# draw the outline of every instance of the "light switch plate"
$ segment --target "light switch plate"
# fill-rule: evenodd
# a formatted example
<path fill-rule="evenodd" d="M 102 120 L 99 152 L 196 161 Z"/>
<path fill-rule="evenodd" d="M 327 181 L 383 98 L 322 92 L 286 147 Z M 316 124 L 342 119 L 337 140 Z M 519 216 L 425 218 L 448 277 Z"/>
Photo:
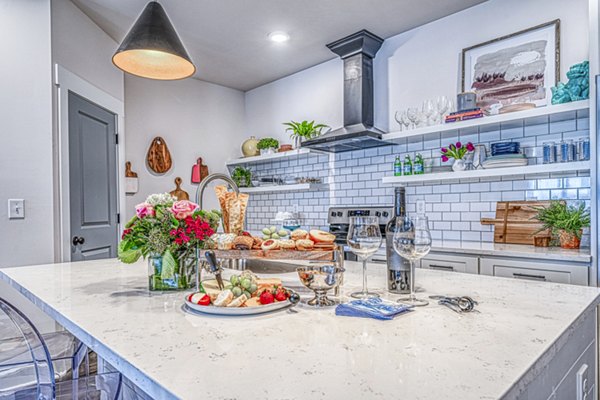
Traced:
<path fill-rule="evenodd" d="M 21 219 L 25 218 L 24 201 L 23 199 L 8 199 L 8 215 L 9 219 Z"/>
<path fill-rule="evenodd" d="M 417 200 L 416 203 L 416 212 L 421 215 L 426 213 L 425 207 L 426 209 L 426 204 L 425 200 Z"/>

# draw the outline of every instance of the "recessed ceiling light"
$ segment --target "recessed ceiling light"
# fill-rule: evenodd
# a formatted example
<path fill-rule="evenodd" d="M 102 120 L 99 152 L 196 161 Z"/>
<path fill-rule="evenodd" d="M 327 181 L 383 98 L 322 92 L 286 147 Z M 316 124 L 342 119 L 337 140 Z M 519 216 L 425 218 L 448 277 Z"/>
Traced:
<path fill-rule="evenodd" d="M 268 36 L 271 41 L 278 43 L 282 43 L 287 41 L 291 38 L 290 37 L 286 32 L 280 31 L 274 31 L 276 32 L 271 32 Z"/>

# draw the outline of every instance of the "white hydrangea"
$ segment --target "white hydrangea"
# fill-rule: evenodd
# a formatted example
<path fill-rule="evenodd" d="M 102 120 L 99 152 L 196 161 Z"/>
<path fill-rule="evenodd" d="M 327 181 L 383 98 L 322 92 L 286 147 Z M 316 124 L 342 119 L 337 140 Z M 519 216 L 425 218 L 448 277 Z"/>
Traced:
<path fill-rule="evenodd" d="M 149 196 L 146 200 L 146 203 L 153 206 L 160 205 L 172 205 L 177 199 L 169 194 L 170 193 L 161 193 L 159 194 L 153 194 Z"/>

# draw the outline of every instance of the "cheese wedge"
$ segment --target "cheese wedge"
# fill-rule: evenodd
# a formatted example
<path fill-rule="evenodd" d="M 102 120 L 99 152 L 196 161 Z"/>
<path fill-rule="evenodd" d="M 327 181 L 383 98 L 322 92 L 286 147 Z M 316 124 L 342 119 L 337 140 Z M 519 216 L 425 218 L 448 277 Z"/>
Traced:
<path fill-rule="evenodd" d="M 248 297 L 244 294 L 243 294 L 236 298 L 227 305 L 227 307 L 238 307 L 242 306 L 242 304 L 248 300 Z"/>
<path fill-rule="evenodd" d="M 233 301 L 233 294 L 231 290 L 227 289 L 222 291 L 213 302 L 214 305 L 218 307 L 224 307 L 226 306 Z"/>
<path fill-rule="evenodd" d="M 243 305 L 246 307 L 252 307 L 261 306 L 260 300 L 259 297 L 253 297 L 245 301 Z"/>

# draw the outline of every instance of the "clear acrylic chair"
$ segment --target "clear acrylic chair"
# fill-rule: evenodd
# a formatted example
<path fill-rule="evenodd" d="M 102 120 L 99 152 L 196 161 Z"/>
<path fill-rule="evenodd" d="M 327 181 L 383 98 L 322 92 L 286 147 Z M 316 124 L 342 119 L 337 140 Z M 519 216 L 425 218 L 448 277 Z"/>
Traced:
<path fill-rule="evenodd" d="M 25 315 L 0 297 L 0 400 L 18 400 L 22 399 L 55 400 L 99 398 L 104 399 L 116 399 L 120 396 L 121 384 L 121 375 L 115 372 L 90 376 L 87 359 L 89 349 L 67 332 L 58 332 L 42 335 Z M 84 365 L 85 376 L 79 376 L 83 361 L 87 361 Z"/>

